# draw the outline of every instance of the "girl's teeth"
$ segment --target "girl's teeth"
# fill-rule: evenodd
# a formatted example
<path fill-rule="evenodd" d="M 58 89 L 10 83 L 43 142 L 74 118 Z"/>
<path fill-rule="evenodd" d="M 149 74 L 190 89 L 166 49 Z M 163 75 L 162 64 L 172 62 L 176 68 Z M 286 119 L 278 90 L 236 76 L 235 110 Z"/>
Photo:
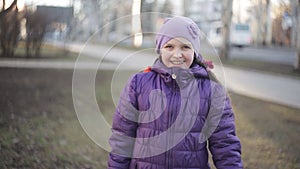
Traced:
<path fill-rule="evenodd" d="M 175 62 L 177 61 L 171 63 L 176 64 L 178 64 L 176 65 L 183 64 L 183 62 Z"/>

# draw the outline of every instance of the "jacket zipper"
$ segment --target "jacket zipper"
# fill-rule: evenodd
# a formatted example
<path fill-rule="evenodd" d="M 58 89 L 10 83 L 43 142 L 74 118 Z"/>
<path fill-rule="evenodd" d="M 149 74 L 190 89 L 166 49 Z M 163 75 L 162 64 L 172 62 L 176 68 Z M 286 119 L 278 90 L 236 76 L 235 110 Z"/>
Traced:
<path fill-rule="evenodd" d="M 170 151 L 172 150 L 168 150 L 166 153 L 166 167 L 164 168 L 169 169 L 170 157 Z M 172 111 L 168 112 L 169 113 L 171 114 L 168 116 L 168 122 L 167 127 L 169 128 L 170 126 L 172 113 L 170 112 Z M 170 145 L 170 143 L 171 131 L 167 138 L 167 147 L 171 146 Z M 172 92 L 172 96 L 170 100 L 170 107 L 173 106 L 174 103 L 172 102 L 174 102 L 173 99 L 174 101 L 173 96 L 174 95 Z"/>
<path fill-rule="evenodd" d="M 170 102 L 171 107 L 173 107 L 175 108 L 170 110 L 174 111 L 177 111 L 177 107 L 175 103 L 176 101 L 177 91 L 176 80 L 176 76 L 177 75 L 173 74 L 171 75 L 173 80 L 172 83 L 172 94 Z M 169 151 L 167 151 L 167 158 L 166 169 L 171 169 L 173 164 L 173 159 L 171 159 L 172 157 L 172 152 L 171 147 Z M 168 147 L 173 143 L 172 136 L 172 135 L 174 131 L 171 131 L 167 141 Z M 168 126 L 169 128 L 172 124 L 170 123 L 173 122 L 173 112 L 170 112 L 170 115 L 168 119 Z"/>

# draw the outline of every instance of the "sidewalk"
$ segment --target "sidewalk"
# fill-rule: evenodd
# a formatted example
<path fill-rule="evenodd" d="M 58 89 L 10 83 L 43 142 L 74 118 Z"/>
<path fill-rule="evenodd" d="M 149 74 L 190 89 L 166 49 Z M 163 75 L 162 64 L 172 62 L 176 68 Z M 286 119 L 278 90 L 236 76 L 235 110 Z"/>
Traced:
<path fill-rule="evenodd" d="M 280 77 L 275 75 L 256 71 L 244 70 L 226 66 L 224 66 L 224 76 L 227 88 L 236 93 L 269 101 L 300 109 L 300 80 L 285 76 Z M 106 69 L 111 69 L 113 70 L 120 69 L 141 70 L 153 63 L 156 57 L 145 50 L 136 52 L 130 50 L 118 48 L 108 49 L 110 47 L 86 45 L 83 51 L 83 45 L 78 44 L 74 44 L 69 47 L 73 52 L 81 52 L 82 54 L 92 56 L 99 59 L 98 63 L 92 62 L 83 62 L 77 63 L 76 68 L 91 69 L 91 68 Z M 0 62 L 0 67 L 36 68 L 74 69 L 75 62 L 67 61 L 47 61 L 45 60 L 39 61 L 19 59 L 19 60 L 2 60 Z M 114 62 L 108 63 L 102 60 L 109 60 Z M 105 56 L 104 58 L 100 58 L 101 56 Z M 248 105 L 252 107 L 256 105 Z"/>
<path fill-rule="evenodd" d="M 254 71 L 243 70 L 229 67 L 225 66 L 225 70 L 226 84 L 228 89 L 240 94 L 269 101 L 289 106 L 297 108 L 300 108 L 300 80 L 285 76 L 276 76 L 272 74 L 263 73 Z M 254 105 L 248 105 L 251 106 L 256 106 Z"/>

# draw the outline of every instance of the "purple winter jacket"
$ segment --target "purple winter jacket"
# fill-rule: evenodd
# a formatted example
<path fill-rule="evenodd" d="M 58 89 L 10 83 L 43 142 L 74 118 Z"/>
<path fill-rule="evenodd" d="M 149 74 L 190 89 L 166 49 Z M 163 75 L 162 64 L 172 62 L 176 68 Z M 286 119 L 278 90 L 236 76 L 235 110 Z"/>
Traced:
<path fill-rule="evenodd" d="M 109 155 L 108 164 L 108 169 L 209 169 L 208 156 L 208 148 L 211 152 L 214 164 L 219 169 L 242 169 L 241 150 L 240 142 L 235 132 L 234 115 L 231 107 L 230 102 L 222 85 L 214 81 L 210 80 L 206 69 L 197 64 L 193 64 L 190 69 L 172 68 L 167 68 L 159 61 L 153 65 L 150 72 L 142 72 L 134 75 L 125 87 L 121 95 L 117 109 L 113 118 L 112 131 L 113 133 L 109 141 L 112 149 Z"/>

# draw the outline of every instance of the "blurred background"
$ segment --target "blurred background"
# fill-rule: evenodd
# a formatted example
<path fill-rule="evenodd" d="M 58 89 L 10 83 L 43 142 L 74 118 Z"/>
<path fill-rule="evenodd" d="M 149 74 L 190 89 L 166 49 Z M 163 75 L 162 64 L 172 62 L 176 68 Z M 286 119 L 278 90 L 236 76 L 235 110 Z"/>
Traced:
<path fill-rule="evenodd" d="M 154 53 L 155 34 L 166 16 L 182 15 L 192 18 L 198 25 L 201 30 L 201 53 L 205 59 L 214 60 L 216 75 L 226 82 L 236 118 L 237 133 L 243 145 L 243 159 L 245 168 L 300 169 L 300 136 L 300 66 L 300 0 L 146 0 L 25 0 L 1 0 L 0 5 L 0 153 L 0 168 L 105 168 L 108 153 L 78 119 L 74 106 L 73 91 L 75 66 L 89 73 L 91 69 L 96 70 L 95 87 L 96 102 L 107 122 L 111 124 L 112 116 L 115 110 L 115 101 L 128 77 L 152 64 L 158 55 Z M 85 106 L 88 123 L 99 132 L 98 137 L 105 140 L 109 129 L 99 127 L 96 120 L 89 116 L 89 98 L 86 91 L 80 89 L 78 93 L 87 99 L 79 104 Z"/>
<path fill-rule="evenodd" d="M 6 16 L 6 21 L 2 21 L 2 30 L 9 30 L 13 27 L 15 31 L 14 35 L 20 39 L 25 39 L 33 33 L 38 24 L 44 30 L 39 32 L 43 38 L 39 39 L 56 39 L 74 41 L 85 41 L 96 32 L 98 37 L 94 37 L 96 41 L 109 42 L 117 41 L 121 37 L 143 32 L 155 32 L 162 22 L 163 18 L 167 15 L 183 15 L 192 18 L 209 38 L 212 44 L 217 47 L 221 46 L 224 38 L 229 38 L 229 42 L 234 45 L 241 47 L 250 45 L 259 46 L 275 46 L 273 45 L 292 47 L 296 47 L 299 27 L 298 28 L 299 5 L 297 0 L 247 0 L 243 1 L 235 0 L 226 1 L 216 0 L 200 0 L 180 1 L 158 0 L 122 1 L 115 0 L 109 1 L 93 0 L 89 1 L 79 0 L 49 1 L 20 0 L 16 1 L 10 0 L 3 0 L 0 5 L 2 6 L 2 13 L 12 13 Z M 138 22 L 129 17 L 121 23 L 116 22 L 105 27 L 104 26 L 122 17 L 130 15 L 134 15 L 148 12 L 156 12 L 146 14 L 142 20 Z M 142 42 L 134 42 L 136 46 L 149 43 L 140 41 Z M 224 35 L 226 31 L 227 28 L 231 33 L 231 36 Z M 141 40 L 148 41 L 145 38 Z"/>

